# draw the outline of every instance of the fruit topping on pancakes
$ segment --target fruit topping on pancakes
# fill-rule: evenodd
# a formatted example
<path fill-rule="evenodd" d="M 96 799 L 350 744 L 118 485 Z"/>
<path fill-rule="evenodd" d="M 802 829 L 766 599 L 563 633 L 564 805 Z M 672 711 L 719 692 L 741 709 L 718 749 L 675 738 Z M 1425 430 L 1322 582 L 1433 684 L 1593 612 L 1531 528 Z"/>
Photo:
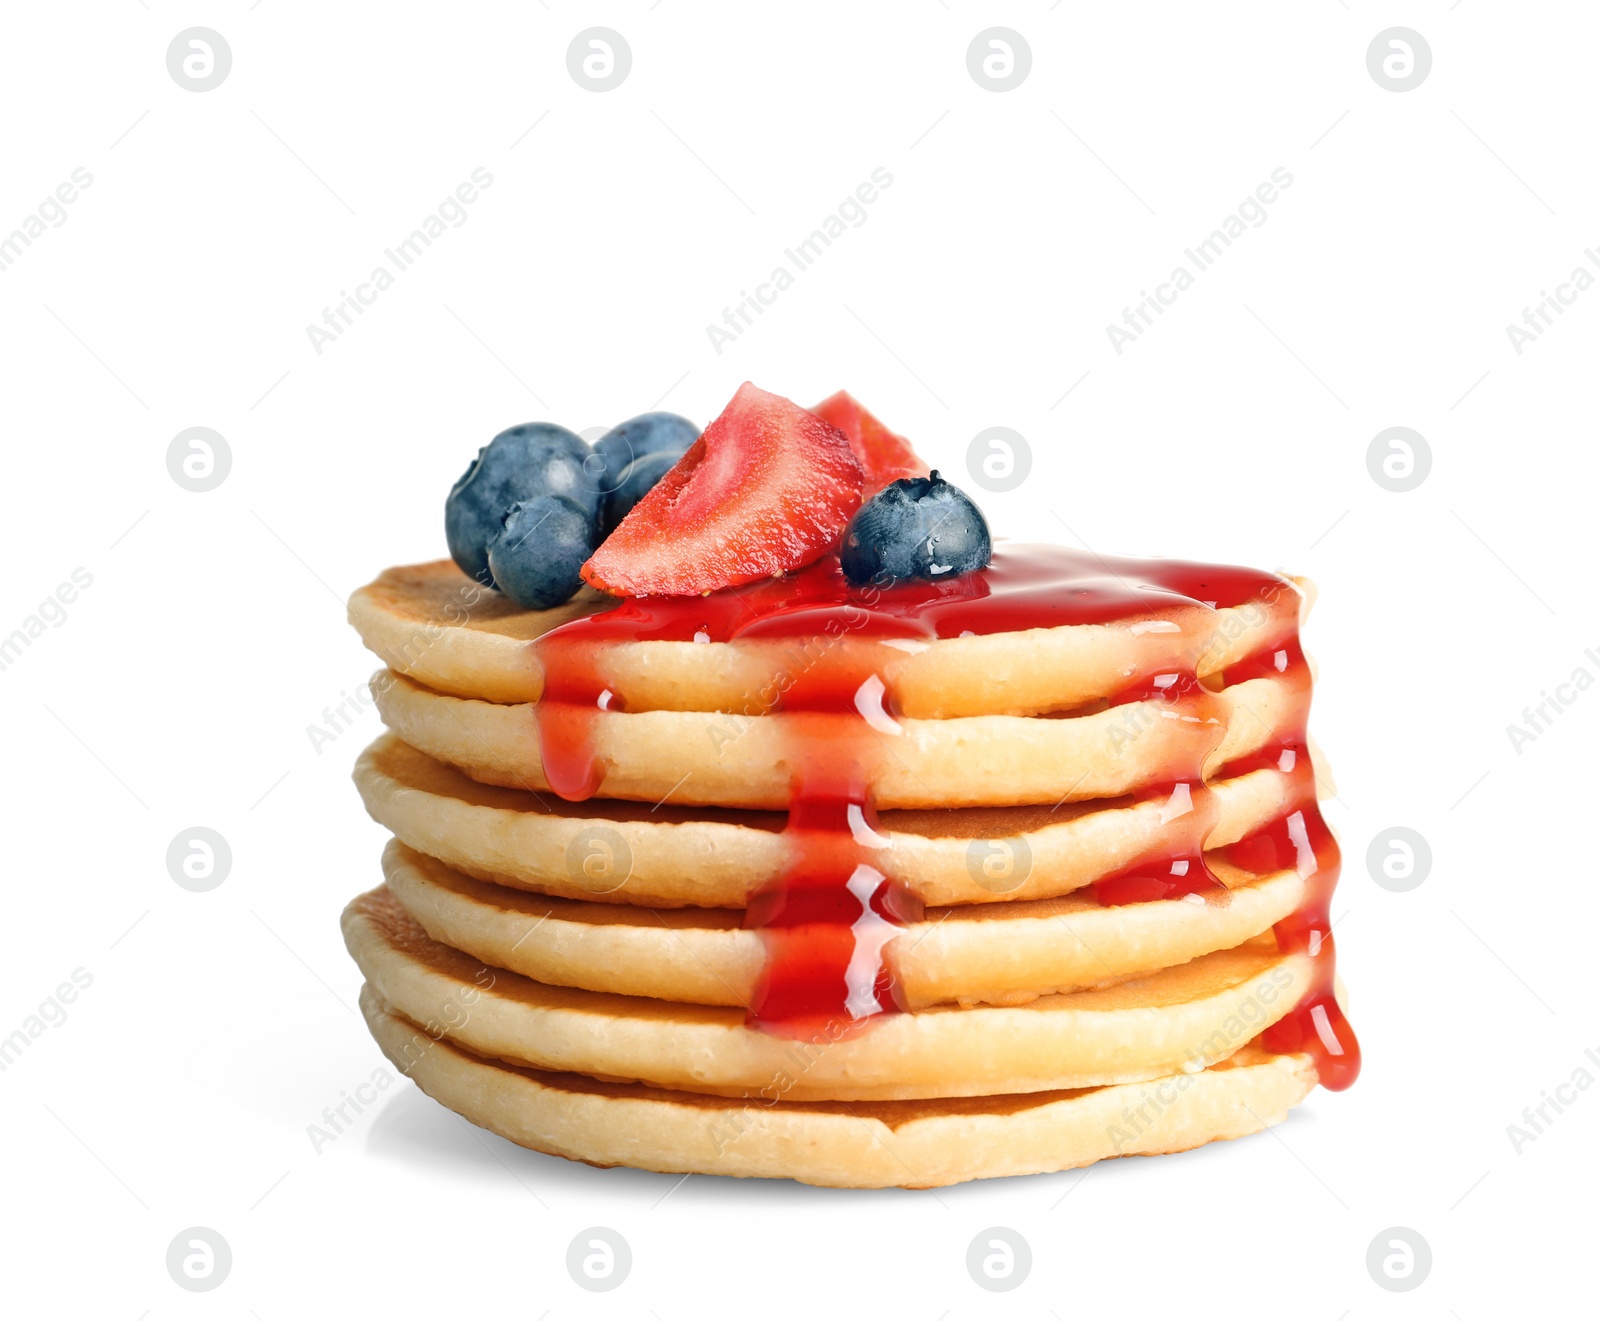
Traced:
<path fill-rule="evenodd" d="M 843 432 L 864 470 L 864 494 L 870 495 L 896 479 L 926 476 L 929 467 L 914 451 L 906 439 L 890 431 L 846 391 L 840 391 L 809 410 Z"/>
<path fill-rule="evenodd" d="M 937 580 L 988 567 L 992 549 L 989 529 L 982 514 L 968 496 L 934 472 L 928 477 L 903 478 L 892 482 L 864 503 L 846 527 L 841 552 L 841 566 L 846 577 L 855 584 L 923 579 Z"/>
<path fill-rule="evenodd" d="M 666 412 L 650 412 L 620 423 L 591 447 L 573 432 L 550 423 L 527 423 L 496 435 L 452 490 L 446 505 L 446 534 L 452 557 L 464 573 L 528 609 L 548 609 L 569 599 L 584 581 L 616 597 L 695 596 L 782 576 L 838 551 L 851 582 L 938 581 L 988 566 L 992 544 L 983 516 L 966 495 L 928 469 L 909 444 L 842 390 L 809 411 L 746 382 L 703 435 L 685 418 Z"/>
<path fill-rule="evenodd" d="M 446 503 L 446 536 L 450 555 L 466 575 L 487 586 L 496 586 L 489 564 L 488 549 L 514 505 L 543 496 L 560 496 L 572 501 L 593 520 L 598 515 L 601 487 L 588 463 L 593 454 L 586 442 L 568 429 L 549 423 L 528 423 L 505 430 L 492 439 L 452 488 Z"/>
<path fill-rule="evenodd" d="M 594 519 L 586 510 L 565 496 L 545 495 L 513 505 L 487 548 L 487 558 L 492 577 L 502 592 L 524 607 L 541 609 L 553 607 L 569 599 L 580 586 L 580 568 L 592 551 Z"/>
<path fill-rule="evenodd" d="M 660 482 L 639 502 L 584 567 L 583 576 L 591 584 L 616 596 L 695 595 L 755 581 L 809 565 L 835 546 L 846 521 L 861 503 L 862 468 L 841 431 L 787 400 L 745 383 L 722 413 Z"/>
<path fill-rule="evenodd" d="M 628 467 L 651 455 L 670 455 L 674 461 L 683 455 L 700 435 L 700 429 L 687 419 L 673 413 L 657 411 L 639 415 L 615 426 L 594 444 L 594 450 L 604 465 L 604 484 L 607 491 L 614 491 L 622 484 Z"/>

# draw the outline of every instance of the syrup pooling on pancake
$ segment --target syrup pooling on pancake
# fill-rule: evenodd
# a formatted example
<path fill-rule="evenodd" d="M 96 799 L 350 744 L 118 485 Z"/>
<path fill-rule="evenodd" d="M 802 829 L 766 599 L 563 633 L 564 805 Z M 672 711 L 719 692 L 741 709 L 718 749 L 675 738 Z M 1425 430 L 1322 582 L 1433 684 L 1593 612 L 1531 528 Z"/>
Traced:
<path fill-rule="evenodd" d="M 1198 902 L 1226 903 L 1228 890 L 1207 866 L 1203 852 L 1217 817 L 1217 807 L 1201 774 L 1204 759 L 1182 769 L 1182 777 L 1146 790 L 1137 796 L 1160 802 L 1160 822 L 1184 819 L 1186 842 L 1175 850 L 1171 842 L 1128 867 L 1093 883 L 1095 898 L 1105 907 L 1167 899 L 1191 899 Z M 1138 733 L 1153 719 L 1179 719 L 1215 727 L 1216 735 L 1205 750 L 1206 758 L 1220 745 L 1225 717 L 1211 691 L 1202 684 L 1193 668 L 1181 668 L 1149 675 L 1109 699 L 1110 707 L 1140 705 L 1133 719 L 1140 722 L 1131 732 Z"/>
<path fill-rule="evenodd" d="M 1219 813 L 1209 787 L 1200 782 L 1183 781 L 1154 791 L 1147 796 L 1161 802 L 1161 823 L 1177 818 L 1186 818 L 1185 843 L 1159 848 L 1130 866 L 1094 882 L 1091 887 L 1097 903 L 1109 907 L 1167 899 L 1184 899 L 1193 902 L 1222 904 L 1228 901 L 1229 891 L 1208 866 L 1203 852 Z"/>
<path fill-rule="evenodd" d="M 566 623 L 535 642 L 544 660 L 554 638 L 562 650 L 575 638 L 601 642 L 653 641 L 720 642 L 759 637 L 800 642 L 833 624 L 840 635 L 861 629 L 860 615 L 871 615 L 875 635 L 936 639 L 1072 625 L 1120 622 L 1186 605 L 1214 611 L 1255 602 L 1270 603 L 1294 587 L 1278 575 L 1251 569 L 1177 561 L 1109 558 L 1047 545 L 1001 545 L 988 568 L 943 580 L 855 586 L 843 577 L 837 555 L 826 555 L 810 566 L 779 578 L 696 597 L 643 597 L 626 600 L 613 609 Z"/>
<path fill-rule="evenodd" d="M 889 950 L 899 927 L 918 918 L 917 902 L 873 865 L 880 844 L 866 787 L 871 764 L 892 750 L 898 728 L 872 657 L 934 639 L 1079 624 L 1124 622 L 1186 605 L 1210 612 L 1255 602 L 1269 604 L 1294 587 L 1276 574 L 1178 561 L 1112 560 L 1060 548 L 1026 547 L 998 551 L 990 568 L 943 581 L 851 586 L 831 556 L 783 578 L 700 597 L 643 597 L 561 626 L 535 641 L 547 688 L 536 709 L 543 765 L 553 789 L 570 800 L 591 796 L 602 779 L 591 739 L 594 716 L 620 706 L 599 676 L 598 656 L 607 645 L 647 641 L 770 643 L 772 675 L 713 738 L 738 738 L 742 720 L 775 715 L 783 721 L 792 778 L 786 870 L 746 911 L 746 926 L 764 931 L 768 962 L 749 1020 L 777 1035 L 837 1038 L 883 1013 L 898 1011 Z M 1182 841 L 1095 885 L 1097 899 L 1106 906 L 1156 900 L 1226 902 L 1227 891 L 1204 864 L 1204 845 L 1216 813 L 1202 773 L 1226 730 L 1212 690 L 1196 678 L 1195 666 L 1214 639 L 1202 639 L 1182 663 L 1136 677 L 1106 705 L 1130 707 L 1129 738 L 1158 719 L 1196 726 L 1172 765 L 1145 793 L 1165 799 L 1164 811 L 1193 819 Z M 1275 928 L 1281 946 L 1311 955 L 1319 978 L 1312 992 L 1276 1032 L 1274 1049 L 1311 1051 L 1327 1086 L 1348 1086 L 1360 1064 L 1355 1040 L 1332 995 L 1333 959 L 1326 906 L 1337 871 L 1337 850 L 1308 791 L 1298 807 L 1228 852 L 1229 860 L 1252 870 L 1294 866 L 1311 884 L 1303 908 Z M 1296 636 L 1228 669 L 1224 685 L 1277 675 L 1310 684 Z M 1240 774 L 1259 763 L 1309 773 L 1301 735 L 1227 771 Z M 1151 627 L 1176 630 L 1181 626 L 1159 619 Z"/>

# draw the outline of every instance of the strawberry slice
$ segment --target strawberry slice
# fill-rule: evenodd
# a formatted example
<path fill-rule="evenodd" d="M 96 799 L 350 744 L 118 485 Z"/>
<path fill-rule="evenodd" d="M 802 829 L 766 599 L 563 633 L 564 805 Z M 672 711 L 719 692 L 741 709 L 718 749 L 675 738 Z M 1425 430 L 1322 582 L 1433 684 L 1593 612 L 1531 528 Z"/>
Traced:
<path fill-rule="evenodd" d="M 640 501 L 582 567 L 582 577 L 593 586 L 617 596 L 694 595 L 751 582 L 805 566 L 836 546 L 846 523 L 861 503 L 863 470 L 843 432 L 812 413 L 746 382 L 717 419 Z"/>
<path fill-rule="evenodd" d="M 927 477 L 929 466 L 916 454 L 906 439 L 890 431 L 847 392 L 840 391 L 809 410 L 844 433 L 853 451 L 862 464 L 865 475 L 863 494 L 869 496 L 896 479 L 911 477 Z"/>

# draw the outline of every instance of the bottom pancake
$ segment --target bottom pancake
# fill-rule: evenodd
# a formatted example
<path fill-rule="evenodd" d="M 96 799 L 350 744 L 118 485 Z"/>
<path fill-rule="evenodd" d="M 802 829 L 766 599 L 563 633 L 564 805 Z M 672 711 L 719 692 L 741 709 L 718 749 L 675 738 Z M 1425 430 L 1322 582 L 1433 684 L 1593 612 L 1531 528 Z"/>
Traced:
<path fill-rule="evenodd" d="M 1075 1169 L 1112 1156 L 1171 1153 L 1259 1131 L 1280 1121 L 1316 1084 L 1310 1057 L 1273 1055 L 1252 1044 L 1203 1071 L 1108 1087 L 962 1099 L 859 1103 L 797 1102 L 778 1097 L 720 1098 L 525 1068 L 482 1057 L 430 1034 L 390 1009 L 370 986 L 362 987 L 361 1006 L 370 1030 L 387 1057 L 433 1098 L 474 1123 L 528 1148 L 602 1166 L 625 1165 L 662 1172 L 786 1178 L 823 1186 L 928 1188 L 984 1178 Z"/>

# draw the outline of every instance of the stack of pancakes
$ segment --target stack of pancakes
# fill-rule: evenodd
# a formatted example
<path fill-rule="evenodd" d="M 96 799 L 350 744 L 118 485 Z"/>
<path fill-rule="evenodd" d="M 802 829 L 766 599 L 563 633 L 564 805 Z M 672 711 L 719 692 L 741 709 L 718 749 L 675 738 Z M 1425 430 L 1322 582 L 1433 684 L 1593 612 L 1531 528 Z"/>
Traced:
<path fill-rule="evenodd" d="M 1315 1052 L 1261 1039 L 1319 991 L 1318 947 L 1280 938 L 1316 900 L 1318 859 L 1244 846 L 1316 808 L 1317 781 L 1302 741 L 1311 681 L 1303 663 L 1256 664 L 1257 657 L 1292 655 L 1303 597 L 1292 584 L 1234 607 L 1162 598 L 1120 620 L 929 639 L 852 639 L 828 664 L 865 676 L 855 714 L 790 711 L 781 701 L 750 702 L 795 655 L 753 639 L 593 643 L 584 660 L 605 686 L 583 729 L 598 792 L 573 802 L 552 793 L 550 635 L 618 604 L 587 589 L 554 611 L 522 611 L 444 562 L 389 571 L 351 598 L 351 622 L 386 665 L 371 685 L 388 732 L 362 754 L 354 775 L 369 813 L 394 835 L 383 856 L 385 883 L 345 909 L 345 940 L 365 977 L 362 1010 L 383 1051 L 433 1098 L 520 1145 L 600 1165 L 794 1179 L 834 1186 L 937 1186 L 978 1177 L 1068 1169 L 1111 1156 L 1178 1151 L 1275 1124 L 1319 1081 Z M 753 916 L 793 878 L 797 839 L 790 810 L 808 758 L 851 763 L 865 786 L 845 842 L 880 894 L 859 893 L 849 986 L 826 1018 L 779 1021 L 761 1010 L 786 945 Z M 1191 866 L 1217 881 L 1174 896 L 1155 879 Z"/>

